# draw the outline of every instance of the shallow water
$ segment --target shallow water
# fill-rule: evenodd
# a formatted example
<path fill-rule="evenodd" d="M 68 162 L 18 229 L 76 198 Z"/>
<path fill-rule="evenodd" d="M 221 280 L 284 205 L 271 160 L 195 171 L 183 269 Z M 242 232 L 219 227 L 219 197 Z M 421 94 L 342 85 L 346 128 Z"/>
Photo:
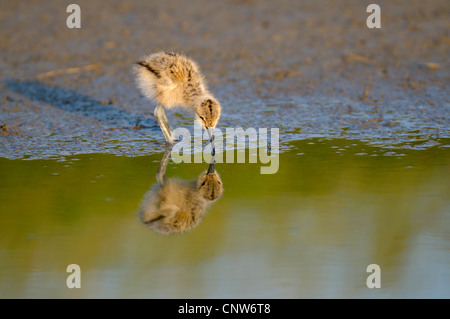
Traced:
<path fill-rule="evenodd" d="M 156 233 L 139 222 L 136 212 L 145 193 L 155 182 L 155 174 L 163 153 L 134 157 L 93 154 L 66 157 L 62 160 L 11 160 L 0 158 L 0 297 L 125 298 L 279 298 L 320 297 L 359 298 L 450 297 L 450 210 L 449 183 L 450 155 L 449 140 L 441 139 L 439 145 L 420 150 L 408 149 L 385 150 L 356 140 L 315 138 L 287 143 L 285 152 L 280 152 L 280 170 L 274 175 L 259 175 L 260 164 L 216 164 L 224 186 L 223 196 L 211 206 L 201 224 L 189 232 L 168 236 Z M 207 164 L 179 164 L 169 163 L 167 177 L 194 179 L 207 168 Z M 66 266 L 74 263 L 81 266 L 81 289 L 67 289 L 66 284 Z M 381 289 L 368 289 L 366 266 L 377 263 L 381 268 Z"/>

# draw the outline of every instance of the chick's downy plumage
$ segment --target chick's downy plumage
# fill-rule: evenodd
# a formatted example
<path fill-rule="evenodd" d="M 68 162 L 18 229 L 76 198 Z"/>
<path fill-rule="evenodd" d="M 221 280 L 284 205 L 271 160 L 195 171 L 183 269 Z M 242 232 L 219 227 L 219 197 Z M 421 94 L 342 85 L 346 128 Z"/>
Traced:
<path fill-rule="evenodd" d="M 154 101 L 166 109 L 170 109 L 176 107 L 183 107 L 189 109 L 196 114 L 197 118 L 205 129 L 214 128 L 217 123 L 221 113 L 221 107 L 219 103 L 208 90 L 197 65 L 194 61 L 183 55 L 165 52 L 159 52 L 144 57 L 136 63 L 134 69 L 136 76 L 137 84 L 144 96 Z"/>

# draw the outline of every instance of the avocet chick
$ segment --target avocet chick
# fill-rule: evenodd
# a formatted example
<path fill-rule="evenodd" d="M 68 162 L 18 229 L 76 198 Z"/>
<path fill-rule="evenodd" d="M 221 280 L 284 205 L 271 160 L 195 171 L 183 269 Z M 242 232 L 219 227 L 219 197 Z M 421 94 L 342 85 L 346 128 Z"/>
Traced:
<path fill-rule="evenodd" d="M 144 96 L 157 103 L 154 113 L 156 119 L 165 137 L 167 143 L 171 144 L 175 142 L 172 134 L 172 130 L 167 120 L 164 109 L 171 109 L 177 107 L 183 107 L 195 112 L 196 118 L 208 132 L 212 142 L 213 140 L 212 132 L 218 121 L 221 113 L 221 106 L 208 89 L 196 63 L 185 56 L 173 53 L 164 52 L 160 52 L 146 56 L 138 62 L 134 68 L 136 76 L 137 83 Z"/>
<path fill-rule="evenodd" d="M 214 169 L 214 163 L 210 164 L 209 168 L 203 172 L 196 180 L 186 181 L 175 178 L 165 179 L 165 171 L 169 157 L 167 150 L 157 172 L 157 183 L 146 193 L 140 207 L 139 212 L 140 220 L 150 228 L 160 233 L 165 234 L 180 233 L 191 229 L 200 223 L 211 203 L 220 198 L 223 192 L 223 187 L 220 177 Z"/>

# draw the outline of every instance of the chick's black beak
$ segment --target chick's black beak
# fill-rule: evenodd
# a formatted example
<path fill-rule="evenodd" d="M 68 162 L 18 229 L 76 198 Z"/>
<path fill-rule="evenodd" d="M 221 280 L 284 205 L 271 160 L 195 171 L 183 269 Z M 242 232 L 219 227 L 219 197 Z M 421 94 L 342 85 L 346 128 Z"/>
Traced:
<path fill-rule="evenodd" d="M 215 156 L 215 152 L 214 137 L 213 133 L 214 129 L 215 128 L 206 128 L 207 132 L 208 132 L 211 144 L 212 149 L 211 153 L 212 151 L 212 156 Z"/>
<path fill-rule="evenodd" d="M 214 128 L 210 127 L 211 128 L 206 128 L 207 131 L 210 139 L 210 142 L 213 142 L 214 141 L 214 137 L 213 133 L 214 134 L 213 132 Z"/>
<path fill-rule="evenodd" d="M 210 164 L 208 169 L 207 173 L 210 174 L 214 173 L 214 162 Z"/>

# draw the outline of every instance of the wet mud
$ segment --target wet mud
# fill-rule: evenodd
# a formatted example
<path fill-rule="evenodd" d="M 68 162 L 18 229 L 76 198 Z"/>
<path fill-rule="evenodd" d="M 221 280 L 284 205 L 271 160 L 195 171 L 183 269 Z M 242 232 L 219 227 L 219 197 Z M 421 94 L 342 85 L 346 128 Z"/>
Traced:
<path fill-rule="evenodd" d="M 289 141 L 315 137 L 357 139 L 383 147 L 422 149 L 437 146 L 445 147 L 444 139 L 450 137 L 449 74 L 449 4 L 447 0 L 419 1 L 377 1 L 381 8 L 382 29 L 368 29 L 366 25 L 366 7 L 372 1 L 217 1 L 109 1 L 105 3 L 80 0 L 82 29 L 66 28 L 66 3 L 59 1 L 4 2 L 0 15 L 0 157 L 38 159 L 94 153 L 105 153 L 130 156 L 144 155 L 164 151 L 163 136 L 152 114 L 154 106 L 139 94 L 130 70 L 134 61 L 145 54 L 161 50 L 182 52 L 197 61 L 206 77 L 210 88 L 223 105 L 223 113 L 218 128 L 235 127 L 279 127 L 282 146 Z M 167 115 L 173 126 L 185 126 L 192 130 L 193 124 L 191 115 L 181 110 Z"/>

